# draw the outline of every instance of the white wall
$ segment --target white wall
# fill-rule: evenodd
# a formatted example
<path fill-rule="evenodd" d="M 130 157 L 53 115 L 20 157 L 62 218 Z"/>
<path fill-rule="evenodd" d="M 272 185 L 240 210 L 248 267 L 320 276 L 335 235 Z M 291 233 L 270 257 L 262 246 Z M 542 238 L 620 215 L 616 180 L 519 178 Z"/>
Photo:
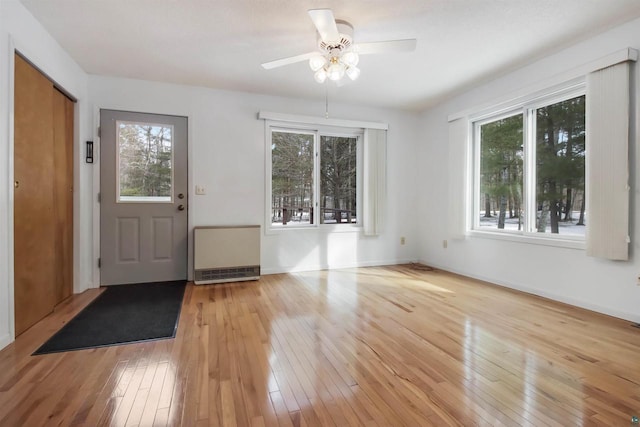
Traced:
<path fill-rule="evenodd" d="M 13 119 L 13 47 L 19 51 L 59 85 L 78 100 L 76 107 L 76 143 L 75 164 L 76 162 L 74 213 L 76 219 L 74 230 L 74 258 L 75 292 L 79 292 L 91 285 L 91 269 L 84 256 L 90 252 L 91 214 L 91 188 L 88 186 L 91 170 L 81 162 L 80 141 L 84 141 L 89 133 L 89 105 L 87 101 L 87 76 L 21 4 L 16 0 L 1 0 L 0 5 L 0 95 L 0 178 L 0 349 L 13 339 L 13 185 Z"/>
<path fill-rule="evenodd" d="M 631 260 L 627 262 L 614 262 L 587 257 L 584 250 L 568 249 L 477 237 L 469 237 L 464 240 L 449 240 L 447 249 L 443 249 L 442 240 L 447 239 L 448 175 L 448 115 L 486 104 L 494 100 L 507 98 L 512 94 L 522 94 L 523 88 L 536 86 L 542 81 L 553 81 L 588 62 L 596 60 L 618 50 L 630 47 L 640 50 L 640 20 L 635 20 L 472 90 L 425 112 L 422 117 L 419 180 L 426 185 L 420 200 L 420 258 L 422 262 L 456 272 L 573 304 L 634 321 L 640 321 L 640 287 L 636 285 L 640 271 L 640 230 L 638 226 L 640 196 L 640 174 L 636 173 L 639 159 L 636 139 L 631 141 L 631 250 Z M 640 96 L 636 85 L 632 93 L 637 103 Z M 637 82 L 639 66 L 635 66 L 634 76 Z M 633 125 L 638 121 L 636 112 Z"/>
<path fill-rule="evenodd" d="M 90 76 L 89 84 L 96 125 L 98 118 L 97 111 L 101 108 L 187 116 L 189 120 L 190 168 L 189 211 L 190 226 L 258 224 L 265 226 L 265 160 L 266 150 L 264 121 L 256 119 L 259 110 L 323 117 L 325 109 L 324 102 L 318 102 L 117 78 Z M 405 112 L 330 104 L 331 118 L 360 120 L 389 123 L 388 140 L 388 207 L 384 232 L 380 237 L 366 237 L 354 232 L 329 232 L 322 230 L 286 230 L 273 234 L 262 234 L 261 266 L 264 274 L 287 271 L 398 263 L 417 260 L 416 219 L 417 202 L 414 189 L 405 184 L 415 182 L 417 175 L 416 142 L 419 126 L 418 115 Z M 206 195 L 194 195 L 195 184 L 206 187 Z M 407 245 L 400 246 L 400 236 L 407 236 Z"/>

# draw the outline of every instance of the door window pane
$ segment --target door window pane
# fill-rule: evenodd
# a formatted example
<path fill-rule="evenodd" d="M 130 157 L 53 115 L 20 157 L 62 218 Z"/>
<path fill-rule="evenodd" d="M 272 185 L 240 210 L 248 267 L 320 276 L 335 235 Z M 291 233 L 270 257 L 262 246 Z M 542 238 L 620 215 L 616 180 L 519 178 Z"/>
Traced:
<path fill-rule="evenodd" d="M 271 221 L 273 226 L 292 226 L 313 224 L 313 206 L 314 138 L 314 134 L 277 131 L 273 130 L 272 135 L 271 149 L 272 167 L 272 186 Z"/>
<path fill-rule="evenodd" d="M 536 109 L 535 113 L 536 125 L 536 202 L 537 206 L 536 223 L 536 232 L 584 236 L 585 231 L 585 97 L 584 95 Z"/>
<path fill-rule="evenodd" d="M 118 121 L 117 125 L 118 157 L 118 202 L 172 202 L 172 184 L 173 175 L 172 171 L 173 155 L 172 145 L 173 127 L 168 125 L 125 122 Z"/>
<path fill-rule="evenodd" d="M 321 186 L 320 193 L 320 222 L 330 224 L 350 224 L 357 223 L 356 212 L 357 156 L 357 137 L 349 137 L 321 136 L 320 159 Z"/>
<path fill-rule="evenodd" d="M 480 173 L 479 216 L 479 224 L 482 229 L 500 229 L 518 231 L 524 228 L 523 185 L 523 118 L 522 114 L 512 116 L 480 125 Z"/>

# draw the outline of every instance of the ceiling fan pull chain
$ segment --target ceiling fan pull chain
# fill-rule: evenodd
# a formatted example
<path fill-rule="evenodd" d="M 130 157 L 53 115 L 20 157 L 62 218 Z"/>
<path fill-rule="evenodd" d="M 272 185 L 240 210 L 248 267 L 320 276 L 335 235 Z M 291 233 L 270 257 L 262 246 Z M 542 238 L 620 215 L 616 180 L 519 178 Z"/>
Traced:
<path fill-rule="evenodd" d="M 328 82 L 326 82 L 325 85 L 325 118 L 328 119 L 329 119 L 329 113 L 328 94 Z"/>

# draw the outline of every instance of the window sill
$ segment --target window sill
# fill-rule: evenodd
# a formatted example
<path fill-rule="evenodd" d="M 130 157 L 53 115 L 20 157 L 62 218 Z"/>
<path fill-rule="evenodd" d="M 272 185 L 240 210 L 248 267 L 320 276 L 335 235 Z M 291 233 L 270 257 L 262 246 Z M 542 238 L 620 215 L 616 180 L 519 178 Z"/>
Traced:
<path fill-rule="evenodd" d="M 468 232 L 470 237 L 475 238 L 480 238 L 511 241 L 521 243 L 532 244 L 581 250 L 585 250 L 585 242 L 583 239 L 579 239 L 547 237 L 540 237 L 534 234 L 522 234 L 502 232 L 492 232 L 475 230 L 471 230 Z"/>

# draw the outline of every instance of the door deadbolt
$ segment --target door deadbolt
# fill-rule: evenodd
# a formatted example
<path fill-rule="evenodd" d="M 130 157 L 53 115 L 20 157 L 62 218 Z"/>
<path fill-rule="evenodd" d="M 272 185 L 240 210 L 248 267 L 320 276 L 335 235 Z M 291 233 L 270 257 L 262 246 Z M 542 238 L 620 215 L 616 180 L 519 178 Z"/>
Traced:
<path fill-rule="evenodd" d="M 178 193 L 178 198 L 180 199 L 184 199 L 184 195 L 185 194 L 181 193 L 179 195 Z"/>
<path fill-rule="evenodd" d="M 184 211 L 185 210 L 185 206 L 181 204 L 181 205 L 178 206 L 178 210 L 180 211 Z"/>

